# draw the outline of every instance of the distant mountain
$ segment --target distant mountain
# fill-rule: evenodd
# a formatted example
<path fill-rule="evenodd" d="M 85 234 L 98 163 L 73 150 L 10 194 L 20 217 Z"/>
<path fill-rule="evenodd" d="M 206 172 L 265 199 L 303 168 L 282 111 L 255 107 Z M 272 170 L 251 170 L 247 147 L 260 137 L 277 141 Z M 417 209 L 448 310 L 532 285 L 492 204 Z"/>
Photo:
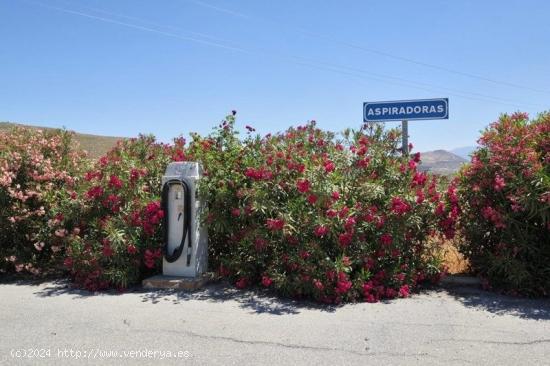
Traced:
<path fill-rule="evenodd" d="M 420 170 L 427 171 L 438 174 L 443 175 L 451 175 L 456 173 L 460 168 L 463 164 L 468 162 L 467 160 L 455 154 L 445 150 L 435 150 L 421 153 L 421 161 Z"/>
<path fill-rule="evenodd" d="M 91 158 L 97 158 L 103 155 L 108 151 L 115 146 L 118 140 L 122 139 L 122 137 L 104 136 L 88 134 L 76 133 L 75 138 L 79 143 L 82 149 L 86 150 Z M 55 128 L 26 125 L 8 122 L 0 122 L 0 131 L 10 129 L 17 126 L 45 130 L 51 130 Z"/>
<path fill-rule="evenodd" d="M 475 146 L 463 146 L 465 147 L 461 147 L 450 150 L 450 152 L 459 156 L 469 161 L 470 159 L 470 154 L 475 151 L 477 147 Z"/>

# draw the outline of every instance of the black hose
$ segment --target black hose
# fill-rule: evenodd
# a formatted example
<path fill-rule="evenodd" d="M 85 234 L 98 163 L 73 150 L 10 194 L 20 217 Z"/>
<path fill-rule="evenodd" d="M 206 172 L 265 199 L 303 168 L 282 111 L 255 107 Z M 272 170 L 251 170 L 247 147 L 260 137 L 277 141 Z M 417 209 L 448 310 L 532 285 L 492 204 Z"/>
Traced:
<path fill-rule="evenodd" d="M 184 250 L 185 244 L 185 239 L 188 238 L 188 246 L 190 249 L 192 245 L 191 236 L 191 199 L 189 187 L 185 181 L 177 179 L 171 179 L 164 184 L 162 190 L 161 207 L 164 212 L 163 225 L 163 235 L 164 243 L 163 248 L 164 256 L 167 262 L 172 263 L 179 259 Z M 182 185 L 184 197 L 184 228 L 181 241 L 177 248 L 172 253 L 168 253 L 168 218 L 170 213 L 168 211 L 168 198 L 170 186 L 176 184 Z M 189 254 L 187 257 L 187 265 L 189 265 L 191 257 Z"/>

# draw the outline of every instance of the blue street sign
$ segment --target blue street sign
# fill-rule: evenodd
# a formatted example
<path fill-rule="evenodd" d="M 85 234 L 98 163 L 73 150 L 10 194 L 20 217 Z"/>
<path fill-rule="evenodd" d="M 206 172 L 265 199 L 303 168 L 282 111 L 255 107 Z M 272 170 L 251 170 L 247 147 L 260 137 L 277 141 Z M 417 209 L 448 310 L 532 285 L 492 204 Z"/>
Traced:
<path fill-rule="evenodd" d="M 438 98 L 436 99 L 427 99 L 399 101 L 371 102 L 365 102 L 363 107 L 364 117 L 364 122 L 375 122 L 392 121 L 415 120 L 448 119 L 448 98 Z"/>

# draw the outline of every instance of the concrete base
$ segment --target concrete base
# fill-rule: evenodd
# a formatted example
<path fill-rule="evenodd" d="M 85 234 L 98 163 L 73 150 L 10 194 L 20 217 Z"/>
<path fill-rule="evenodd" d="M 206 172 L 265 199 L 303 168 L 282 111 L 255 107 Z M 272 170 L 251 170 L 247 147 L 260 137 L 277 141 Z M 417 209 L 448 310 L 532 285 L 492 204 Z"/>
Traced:
<path fill-rule="evenodd" d="M 142 287 L 150 289 L 173 289 L 186 290 L 190 291 L 198 289 L 202 287 L 212 279 L 212 275 L 204 273 L 202 276 L 194 278 L 192 277 L 186 277 L 170 276 L 158 275 L 148 278 L 142 281 Z"/>

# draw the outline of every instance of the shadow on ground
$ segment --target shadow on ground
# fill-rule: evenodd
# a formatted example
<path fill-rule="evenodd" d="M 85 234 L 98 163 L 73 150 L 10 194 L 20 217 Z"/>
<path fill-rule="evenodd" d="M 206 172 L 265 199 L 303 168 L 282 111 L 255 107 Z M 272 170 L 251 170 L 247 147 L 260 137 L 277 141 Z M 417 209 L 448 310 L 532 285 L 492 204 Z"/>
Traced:
<path fill-rule="evenodd" d="M 96 293 L 73 288 L 67 280 L 31 281 L 25 280 L 9 281 L 0 281 L 0 282 L 18 285 L 41 285 L 35 294 L 40 297 L 67 295 L 77 298 L 86 298 L 92 296 L 119 296 L 129 293 L 138 294 L 143 302 L 154 304 L 170 302 L 175 305 L 192 300 L 215 302 L 235 301 L 242 308 L 256 314 L 267 313 L 277 315 L 288 315 L 299 314 L 302 310 L 311 309 L 327 312 L 335 312 L 340 306 L 331 306 L 318 304 L 307 301 L 302 301 L 282 298 L 264 289 L 239 290 L 227 283 L 221 282 L 211 283 L 204 288 L 193 292 L 187 292 L 175 290 L 146 290 L 140 287 L 131 288 L 125 292 L 109 291 Z M 428 296 L 432 293 L 448 296 L 469 308 L 482 311 L 486 311 L 496 315 L 510 315 L 525 319 L 544 320 L 550 320 L 550 299 L 529 299 L 512 297 L 485 291 L 477 287 L 446 286 L 442 287 L 433 287 L 422 290 L 421 293 Z"/>
<path fill-rule="evenodd" d="M 227 283 L 222 282 L 212 283 L 199 290 L 190 292 L 166 289 L 148 290 L 138 287 L 131 288 L 123 292 L 114 291 L 92 292 L 75 288 L 67 280 L 41 281 L 34 281 L 18 280 L 7 283 L 18 285 L 43 285 L 34 293 L 39 297 L 45 297 L 67 295 L 76 298 L 86 298 L 92 296 L 121 296 L 128 293 L 137 294 L 141 297 L 142 301 L 157 304 L 163 302 L 170 302 L 174 304 L 179 304 L 191 300 L 218 302 L 233 301 L 238 303 L 240 307 L 256 314 L 268 313 L 275 315 L 287 315 L 298 314 L 304 309 L 315 309 L 326 312 L 334 312 L 338 307 L 321 305 L 307 301 L 303 301 L 281 298 L 266 290 L 261 289 L 247 290 L 239 290 Z"/>
<path fill-rule="evenodd" d="M 164 301 L 170 301 L 174 304 L 178 304 L 190 300 L 198 300 L 216 302 L 234 301 L 238 303 L 241 308 L 249 310 L 255 314 L 268 313 L 274 315 L 278 315 L 299 314 L 302 309 L 314 309 L 327 312 L 333 312 L 338 308 L 335 306 L 325 306 L 307 301 L 301 301 L 282 298 L 264 289 L 239 290 L 227 283 L 221 282 L 211 284 L 200 290 L 193 292 L 185 292 L 174 290 L 155 290 L 145 291 L 141 290 L 143 302 L 150 302 L 154 304 Z"/>
<path fill-rule="evenodd" d="M 532 299 L 508 296 L 486 291 L 475 287 L 459 287 L 449 286 L 441 290 L 447 293 L 466 307 L 486 311 L 498 315 L 510 315 L 519 317 L 524 319 L 545 320 L 550 320 L 550 299 Z"/>

